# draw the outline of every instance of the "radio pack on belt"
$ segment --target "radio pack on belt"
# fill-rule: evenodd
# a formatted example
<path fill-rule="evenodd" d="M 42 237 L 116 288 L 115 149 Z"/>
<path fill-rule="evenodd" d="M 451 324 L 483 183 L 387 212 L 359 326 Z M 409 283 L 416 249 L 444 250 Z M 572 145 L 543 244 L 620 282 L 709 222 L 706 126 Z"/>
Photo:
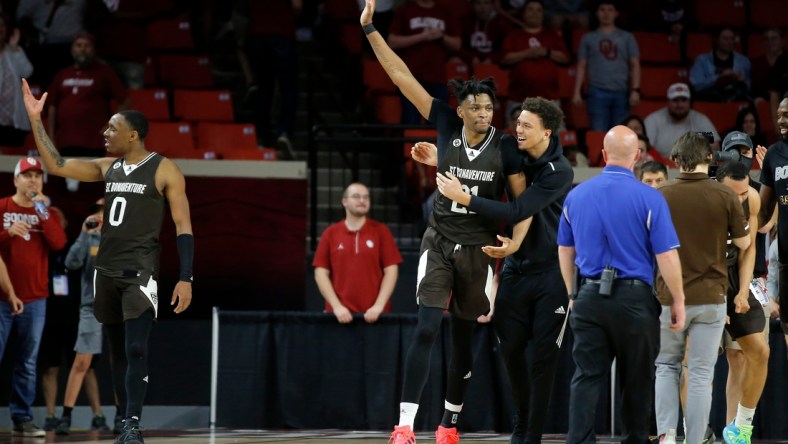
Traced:
<path fill-rule="evenodd" d="M 606 266 L 601 275 L 600 279 L 599 294 L 603 296 L 610 296 L 612 292 L 612 288 L 614 280 L 616 279 L 617 273 L 616 269 L 609 266 Z"/>

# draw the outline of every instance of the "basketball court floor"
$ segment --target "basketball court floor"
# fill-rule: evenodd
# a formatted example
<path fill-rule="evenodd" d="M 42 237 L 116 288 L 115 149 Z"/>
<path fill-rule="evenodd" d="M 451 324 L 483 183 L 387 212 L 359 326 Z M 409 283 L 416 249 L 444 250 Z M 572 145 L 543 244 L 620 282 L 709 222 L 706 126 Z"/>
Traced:
<path fill-rule="evenodd" d="M 328 430 L 296 431 L 225 430 L 221 429 L 213 430 L 205 429 L 201 430 L 143 430 L 145 444 L 247 444 L 270 443 L 305 444 L 348 444 L 387 443 L 389 436 L 389 432 L 350 431 Z M 59 443 L 112 443 L 115 439 L 111 433 L 85 432 L 76 431 L 67 436 L 57 436 L 52 432 L 48 432 L 46 438 L 22 438 L 14 437 L 9 441 L 13 444 Z M 465 433 L 461 435 L 461 444 L 509 443 L 509 434 Z M 546 435 L 542 441 L 546 444 L 565 443 L 565 435 Z M 417 440 L 421 443 L 434 443 L 434 434 L 426 433 L 417 433 Z M 597 443 L 608 444 L 619 443 L 620 439 L 615 439 L 608 436 L 599 436 Z M 788 440 L 776 441 L 753 441 L 754 444 L 769 444 L 788 443 Z M 0 433 L 0 442 L 8 442 L 2 437 Z"/>

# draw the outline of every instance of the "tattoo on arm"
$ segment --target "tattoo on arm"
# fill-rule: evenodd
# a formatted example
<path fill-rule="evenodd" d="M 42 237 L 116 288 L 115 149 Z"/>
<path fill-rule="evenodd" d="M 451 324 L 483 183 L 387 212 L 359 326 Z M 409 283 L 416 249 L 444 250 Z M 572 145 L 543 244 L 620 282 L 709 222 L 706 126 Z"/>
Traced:
<path fill-rule="evenodd" d="M 57 167 L 60 168 L 64 166 L 65 160 L 61 156 L 54 146 L 46 131 L 42 122 L 39 119 L 36 123 L 36 130 L 39 136 L 41 143 L 49 156 L 54 160 Z"/>

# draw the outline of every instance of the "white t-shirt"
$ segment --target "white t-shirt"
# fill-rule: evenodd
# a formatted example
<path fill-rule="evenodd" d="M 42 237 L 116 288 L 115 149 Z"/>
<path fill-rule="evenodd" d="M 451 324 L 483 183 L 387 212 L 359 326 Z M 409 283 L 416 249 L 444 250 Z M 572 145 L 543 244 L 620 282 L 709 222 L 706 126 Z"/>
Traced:
<path fill-rule="evenodd" d="M 667 106 L 658 110 L 647 116 L 644 122 L 646 133 L 652 146 L 664 157 L 669 157 L 673 144 L 682 136 L 688 132 L 705 132 L 710 131 L 714 133 L 715 142 L 720 142 L 720 137 L 716 129 L 707 116 L 694 110 L 690 110 L 688 115 L 680 122 L 674 122 L 668 112 Z"/>

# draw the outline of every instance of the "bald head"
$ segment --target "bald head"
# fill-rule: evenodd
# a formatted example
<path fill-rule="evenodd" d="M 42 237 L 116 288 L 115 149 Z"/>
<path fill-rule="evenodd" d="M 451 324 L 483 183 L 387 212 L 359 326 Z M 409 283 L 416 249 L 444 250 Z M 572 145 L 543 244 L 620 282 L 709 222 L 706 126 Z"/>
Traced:
<path fill-rule="evenodd" d="M 621 124 L 610 129 L 605 136 L 603 142 L 606 164 L 624 167 L 630 169 L 634 163 L 639 150 L 637 134 L 631 129 Z"/>

